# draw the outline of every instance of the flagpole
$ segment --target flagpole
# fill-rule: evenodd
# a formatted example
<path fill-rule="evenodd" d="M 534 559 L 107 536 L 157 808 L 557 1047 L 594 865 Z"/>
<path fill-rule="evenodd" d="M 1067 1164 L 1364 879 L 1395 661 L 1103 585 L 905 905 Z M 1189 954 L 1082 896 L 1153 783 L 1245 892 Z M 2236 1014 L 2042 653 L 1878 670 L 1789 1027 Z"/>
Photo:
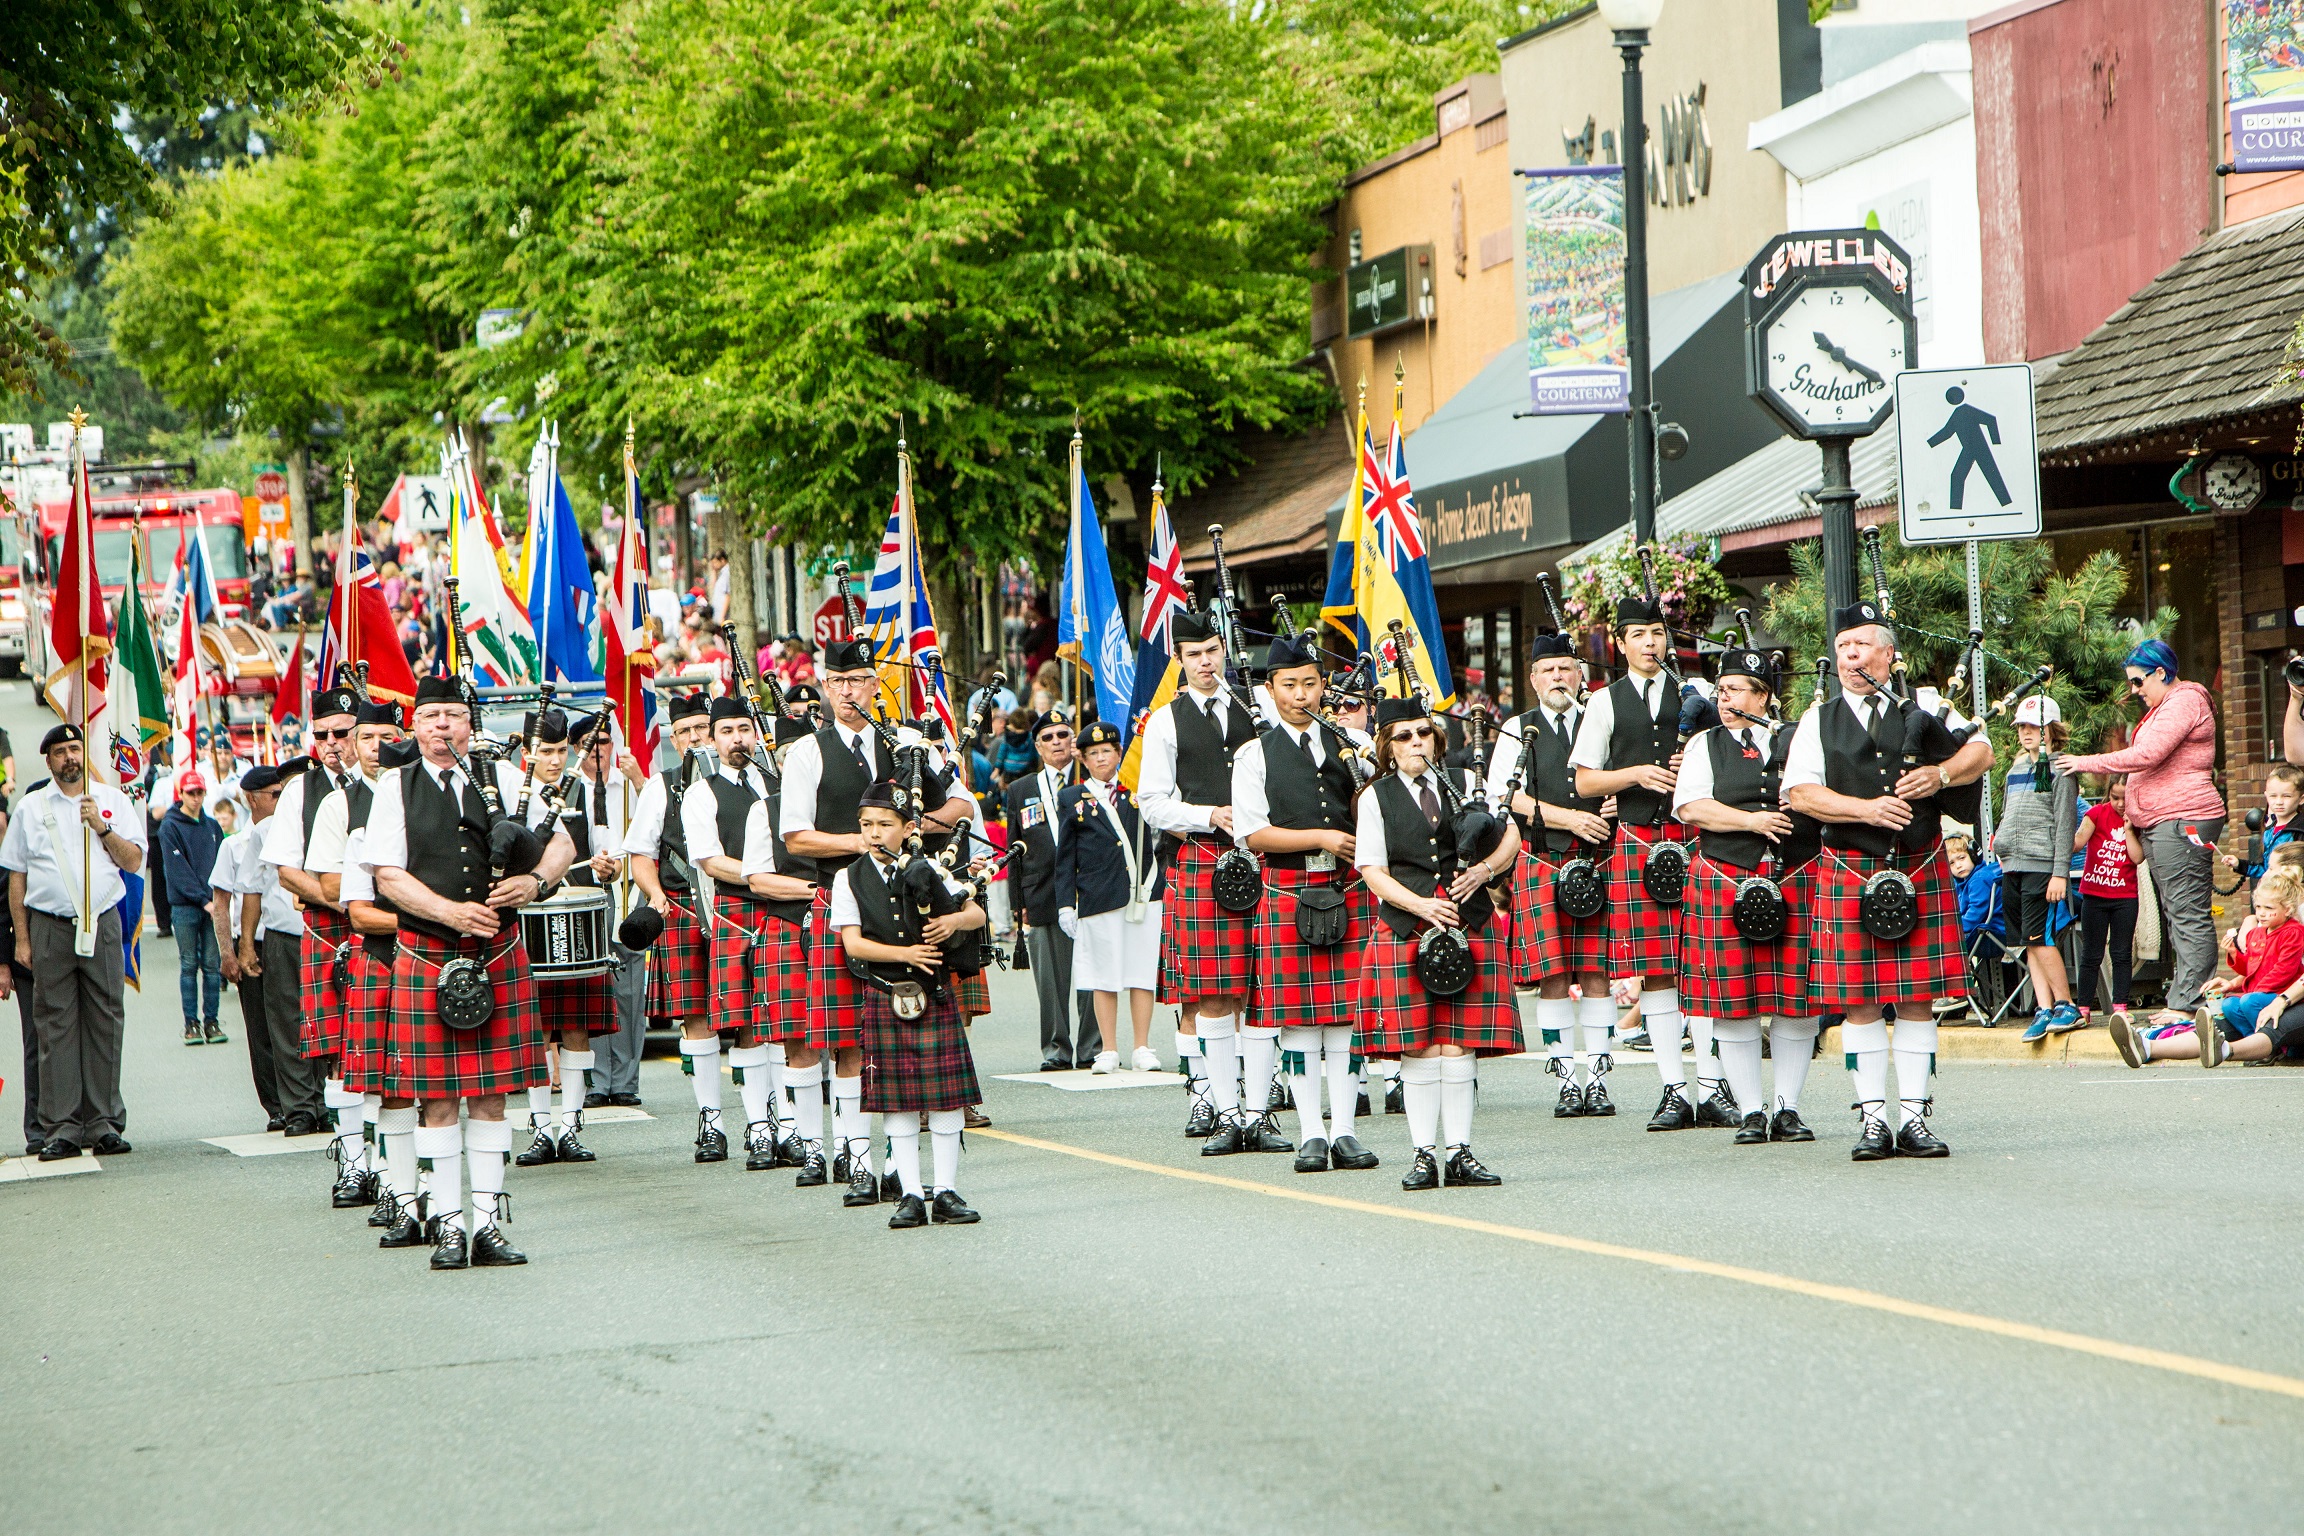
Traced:
<path fill-rule="evenodd" d="M 1073 626 L 1082 657 L 1088 653 L 1082 590 L 1085 576 L 1081 523 L 1080 491 L 1083 449 L 1080 415 L 1076 410 L 1074 432 L 1070 441 L 1068 491 L 1069 515 L 1068 538 L 1068 561 L 1073 577 L 1070 587 Z M 1060 669 L 1066 698 L 1076 717 L 1079 709 L 1077 690 L 1077 665 Z"/>
<path fill-rule="evenodd" d="M 88 418 L 84 410 L 76 406 L 70 416 L 72 427 L 71 467 L 73 476 L 73 513 L 83 568 L 77 586 L 77 615 L 80 639 L 79 673 L 74 691 L 74 715 L 84 754 L 83 795 L 93 795 L 93 782 L 85 767 L 89 755 L 86 735 L 89 676 L 89 575 L 94 574 L 82 431 Z M 83 890 L 79 913 L 84 938 L 92 955 L 94 934 L 92 864 L 95 841 L 84 815 L 81 821 L 83 844 Z"/>
<path fill-rule="evenodd" d="M 355 466 L 348 463 L 344 473 L 342 546 L 340 550 L 337 597 L 342 606 L 341 630 L 344 643 L 338 659 L 340 670 L 350 665 L 357 673 L 358 648 L 356 591 L 354 587 L 356 543 L 359 537 L 357 519 L 358 486 Z M 334 687 L 334 680 L 323 680 L 323 687 Z"/>

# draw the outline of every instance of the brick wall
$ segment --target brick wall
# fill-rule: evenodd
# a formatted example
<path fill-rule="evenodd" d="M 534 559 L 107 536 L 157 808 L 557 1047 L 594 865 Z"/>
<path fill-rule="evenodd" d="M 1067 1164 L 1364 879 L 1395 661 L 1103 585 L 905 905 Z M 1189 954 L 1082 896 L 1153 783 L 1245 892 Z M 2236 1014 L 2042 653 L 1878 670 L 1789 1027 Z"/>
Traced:
<path fill-rule="evenodd" d="M 2251 554 L 2260 566 L 2262 553 L 2250 547 L 2260 541 L 2242 521 L 2221 517 L 2215 524 L 2215 555 L 2217 570 L 2219 654 L 2223 686 L 2218 701 L 2223 735 L 2226 799 L 2232 813 L 2223 842 L 2227 850 L 2236 853 L 2241 835 L 2240 814 L 2258 802 L 2267 765 L 2263 758 L 2263 707 L 2243 638 L 2243 617 L 2251 605 Z M 2271 555 L 2273 577 L 2281 576 L 2276 543 Z"/>

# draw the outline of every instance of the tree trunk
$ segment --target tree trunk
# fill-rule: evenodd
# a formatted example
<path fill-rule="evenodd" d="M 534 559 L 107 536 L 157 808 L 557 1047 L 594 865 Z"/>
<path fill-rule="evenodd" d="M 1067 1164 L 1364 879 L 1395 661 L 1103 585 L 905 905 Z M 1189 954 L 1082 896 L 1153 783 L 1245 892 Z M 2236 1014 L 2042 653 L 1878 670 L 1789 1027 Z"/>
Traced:
<path fill-rule="evenodd" d="M 307 480 L 310 468 L 308 452 L 302 445 L 289 446 L 286 454 L 289 487 L 290 536 L 293 547 L 295 576 L 301 580 L 309 580 L 312 574 L 310 512 Z"/>
<path fill-rule="evenodd" d="M 712 538 L 715 548 L 728 547 L 729 594 L 726 621 L 734 626 L 738 643 L 748 667 L 758 650 L 752 575 L 751 542 L 730 511 L 725 508 L 715 514 Z"/>

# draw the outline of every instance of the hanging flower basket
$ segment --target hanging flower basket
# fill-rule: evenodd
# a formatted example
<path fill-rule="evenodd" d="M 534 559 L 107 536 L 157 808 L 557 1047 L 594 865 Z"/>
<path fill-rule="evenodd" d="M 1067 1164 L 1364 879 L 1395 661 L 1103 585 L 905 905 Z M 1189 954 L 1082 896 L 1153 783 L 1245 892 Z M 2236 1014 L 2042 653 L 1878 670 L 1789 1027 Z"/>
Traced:
<path fill-rule="evenodd" d="M 1706 624 L 1733 593 L 1717 567 L 1719 550 L 1715 540 L 1685 535 L 1654 544 L 1658 592 L 1667 619 L 1674 629 L 1684 631 Z M 1643 594 L 1643 577 L 1634 546 L 1627 542 L 1602 558 L 1561 569 L 1563 616 L 1572 629 L 1608 628 L 1618 599 Z"/>

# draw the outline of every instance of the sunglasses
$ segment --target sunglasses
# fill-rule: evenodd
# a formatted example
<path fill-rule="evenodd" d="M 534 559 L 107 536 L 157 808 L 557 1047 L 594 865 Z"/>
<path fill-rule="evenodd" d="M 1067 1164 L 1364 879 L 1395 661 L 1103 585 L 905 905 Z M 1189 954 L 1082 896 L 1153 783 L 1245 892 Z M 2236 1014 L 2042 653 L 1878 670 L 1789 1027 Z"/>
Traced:
<path fill-rule="evenodd" d="M 2131 676 L 2127 678 L 2127 686 L 2133 691 L 2141 691 L 2147 679 L 2141 676 Z"/>
<path fill-rule="evenodd" d="M 314 740 L 329 740 L 348 739 L 354 734 L 352 729 L 334 729 L 330 730 L 314 729 L 311 734 Z"/>
<path fill-rule="evenodd" d="M 1400 742 L 1435 739 L 1437 734 L 1434 728 L 1429 726 L 1417 726 L 1396 733 L 1392 739 L 1396 742 Z"/>

